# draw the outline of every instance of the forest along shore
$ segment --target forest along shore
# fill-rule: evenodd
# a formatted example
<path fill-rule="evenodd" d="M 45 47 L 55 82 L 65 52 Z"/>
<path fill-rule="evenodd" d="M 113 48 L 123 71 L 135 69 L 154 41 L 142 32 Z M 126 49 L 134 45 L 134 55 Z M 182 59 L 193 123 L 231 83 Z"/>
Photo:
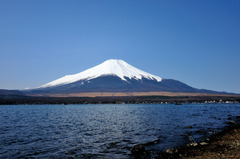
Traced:
<path fill-rule="evenodd" d="M 165 151 L 167 152 L 161 153 L 160 153 L 158 158 L 170 158 L 175 159 L 173 158 L 192 159 L 202 159 L 223 158 L 240 158 L 240 116 L 236 116 L 236 120 L 232 120 L 228 122 L 228 126 L 222 131 L 218 133 L 213 135 L 207 140 L 203 142 L 189 144 L 183 147 L 179 148 L 172 148 Z"/>
<path fill-rule="evenodd" d="M 65 104 L 63 105 L 72 104 L 124 104 L 151 104 L 149 103 L 158 104 L 164 104 L 168 103 L 173 104 L 179 103 L 177 104 L 192 103 L 240 103 L 240 96 L 186 96 L 139 96 L 117 97 L 42 97 L 11 95 L 1 95 L 1 90 L 0 92 L 0 105 L 17 105 L 28 104 L 32 105 L 53 104 Z"/>

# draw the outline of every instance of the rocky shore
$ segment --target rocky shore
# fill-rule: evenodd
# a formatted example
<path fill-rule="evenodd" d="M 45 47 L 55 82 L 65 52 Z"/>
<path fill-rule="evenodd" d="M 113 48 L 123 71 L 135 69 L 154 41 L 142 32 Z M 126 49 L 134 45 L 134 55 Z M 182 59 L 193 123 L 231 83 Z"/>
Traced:
<path fill-rule="evenodd" d="M 225 134 L 223 136 L 219 137 L 219 139 L 212 142 L 208 145 L 203 147 L 190 150 L 184 155 L 181 155 L 180 159 L 181 158 L 186 159 L 190 158 L 194 158 L 198 159 L 203 158 L 205 159 L 210 158 L 240 158 L 240 129 L 238 128 L 236 128 L 229 131 Z"/>
<path fill-rule="evenodd" d="M 240 158 L 240 126 L 239 122 L 233 121 L 229 121 L 228 123 L 229 125 L 222 131 L 210 137 L 205 141 L 199 143 L 195 143 L 189 144 L 180 148 L 173 148 L 169 149 L 165 152 L 159 154 L 157 158 L 158 159 L 166 158 L 167 159 L 173 159 L 177 158 L 184 159 L 203 159 L 224 158 L 231 159 Z M 240 117 L 238 115 L 238 121 Z"/>
<path fill-rule="evenodd" d="M 167 152 L 161 152 L 157 154 L 157 157 L 149 157 L 151 156 L 151 152 L 145 151 L 145 149 L 144 145 L 137 145 L 133 147 L 131 151 L 133 156 L 137 159 L 152 159 L 150 158 L 159 159 L 216 159 L 214 158 L 219 159 L 217 158 L 224 159 L 239 159 L 240 157 L 240 116 L 236 116 L 233 120 L 229 120 L 228 122 L 228 126 L 225 127 L 222 131 L 211 136 L 204 141 L 200 142 L 196 142 L 190 143 L 184 146 L 175 148 L 170 148 L 165 151 Z"/>

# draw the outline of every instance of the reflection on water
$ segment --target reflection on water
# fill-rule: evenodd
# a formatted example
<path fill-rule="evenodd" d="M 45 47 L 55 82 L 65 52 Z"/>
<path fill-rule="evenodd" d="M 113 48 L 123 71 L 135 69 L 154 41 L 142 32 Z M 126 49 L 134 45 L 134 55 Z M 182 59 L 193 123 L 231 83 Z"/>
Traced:
<path fill-rule="evenodd" d="M 179 106 L 173 105 L 156 105 L 152 104 L 130 105 L 125 105 L 34 105 L 0 106 L 0 158 L 24 158 L 28 157 L 47 158 L 55 157 L 60 158 L 72 157 L 77 158 L 131 158 L 130 149 L 136 144 L 145 144 L 147 149 L 153 153 L 161 150 L 165 150 L 170 147 L 174 147 L 195 140 L 199 140 L 203 137 L 219 131 L 225 124 L 229 115 L 234 116 L 239 115 L 240 104 L 188 104 Z"/>

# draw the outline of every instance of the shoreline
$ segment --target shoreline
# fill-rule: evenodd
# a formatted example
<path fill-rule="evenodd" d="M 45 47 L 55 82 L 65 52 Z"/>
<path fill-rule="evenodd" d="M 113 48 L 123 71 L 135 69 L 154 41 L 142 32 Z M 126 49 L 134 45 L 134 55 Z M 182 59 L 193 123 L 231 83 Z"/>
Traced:
<path fill-rule="evenodd" d="M 71 104 L 174 104 L 178 105 L 192 103 L 240 103 L 240 96 L 186 96 L 139 96 L 117 97 L 41 97 L 19 96 L 1 96 L 1 93 L 0 96 L 0 105 L 33 105 L 38 104 L 36 105 L 51 104 L 62 104 L 66 105 Z"/>
<path fill-rule="evenodd" d="M 167 159 L 196 159 L 217 158 L 240 158 L 240 116 L 236 116 L 236 120 L 232 120 L 228 122 L 228 126 L 227 126 L 221 131 L 213 135 L 212 135 L 206 140 L 199 143 L 193 142 L 195 143 L 185 145 L 177 148 L 171 148 L 167 150 L 164 152 L 158 153 L 158 157 L 156 159 L 166 158 Z"/>

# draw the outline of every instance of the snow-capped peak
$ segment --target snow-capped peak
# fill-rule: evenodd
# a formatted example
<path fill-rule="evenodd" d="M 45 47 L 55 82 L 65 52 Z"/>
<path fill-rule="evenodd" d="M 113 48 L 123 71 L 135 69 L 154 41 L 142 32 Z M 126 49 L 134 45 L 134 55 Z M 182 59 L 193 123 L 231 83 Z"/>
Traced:
<path fill-rule="evenodd" d="M 159 83 L 162 79 L 163 78 L 148 73 L 134 67 L 122 60 L 114 59 L 110 59 L 96 66 L 74 75 L 67 75 L 54 81 L 53 81 L 42 86 L 40 88 L 50 87 L 59 85 L 63 85 L 75 82 L 81 80 L 90 80 L 98 77 L 104 75 L 113 75 L 117 76 L 123 80 L 128 81 L 125 79 L 126 77 L 130 79 L 135 78 L 133 79 L 141 80 L 143 77 L 149 79 L 153 80 L 157 80 Z"/>

